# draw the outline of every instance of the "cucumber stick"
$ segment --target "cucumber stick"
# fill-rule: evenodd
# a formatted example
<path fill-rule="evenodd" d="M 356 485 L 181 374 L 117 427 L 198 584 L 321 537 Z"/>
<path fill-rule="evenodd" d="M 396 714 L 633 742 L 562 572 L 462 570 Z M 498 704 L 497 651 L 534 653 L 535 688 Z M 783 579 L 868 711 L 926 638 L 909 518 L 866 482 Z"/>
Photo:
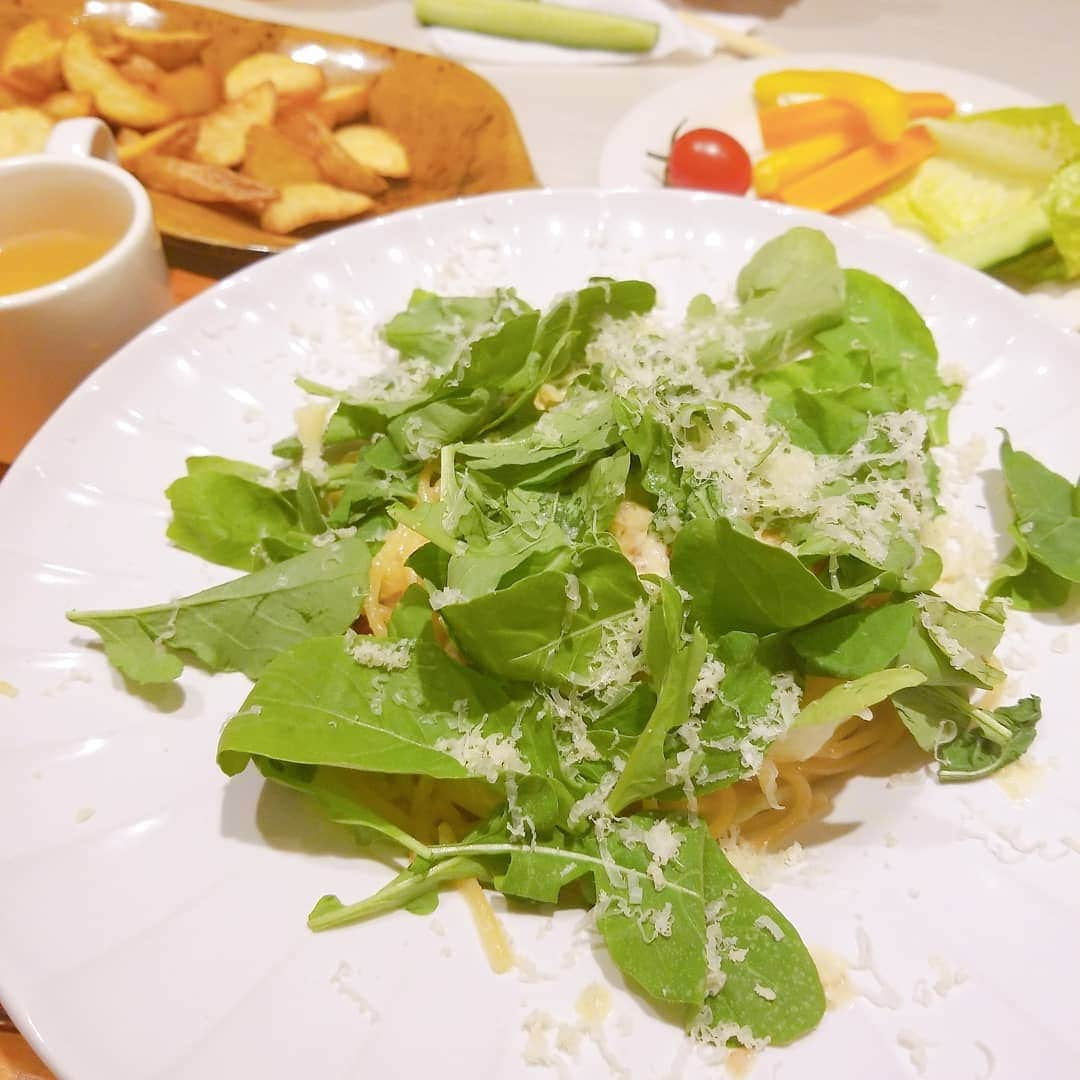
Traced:
<path fill-rule="evenodd" d="M 591 48 L 630 52 L 645 52 L 654 47 L 660 28 L 652 22 L 563 6 L 535 0 L 413 0 L 416 18 L 424 25 L 438 25 L 494 35 L 578 48 Z"/>

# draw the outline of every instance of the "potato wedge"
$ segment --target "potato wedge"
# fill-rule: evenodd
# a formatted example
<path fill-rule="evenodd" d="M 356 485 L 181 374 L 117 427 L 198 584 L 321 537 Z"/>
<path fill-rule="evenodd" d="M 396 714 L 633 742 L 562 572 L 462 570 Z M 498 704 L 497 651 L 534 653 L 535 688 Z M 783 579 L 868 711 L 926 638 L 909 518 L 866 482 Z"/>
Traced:
<path fill-rule="evenodd" d="M 334 128 L 342 124 L 359 119 L 366 114 L 375 77 L 371 76 L 362 82 L 343 83 L 327 87 L 310 107 L 329 127 Z"/>
<path fill-rule="evenodd" d="M 410 176 L 410 164 L 406 149 L 397 137 L 384 128 L 375 125 L 355 124 L 341 128 L 334 132 L 334 138 L 350 155 L 382 176 L 399 179 Z"/>
<path fill-rule="evenodd" d="M 221 90 L 218 76 L 203 64 L 191 64 L 163 74 L 157 83 L 156 92 L 172 105 L 179 116 L 200 116 L 214 110 L 221 102 Z"/>
<path fill-rule="evenodd" d="M 121 164 L 128 165 L 139 157 L 152 153 L 180 159 L 191 151 L 197 136 L 197 124 L 189 119 L 182 119 L 171 123 L 148 134 L 142 135 L 135 133 L 135 138 L 125 137 L 123 141 L 118 138 L 118 156 Z M 125 129 L 124 135 L 131 129 Z"/>
<path fill-rule="evenodd" d="M 138 54 L 134 54 L 116 65 L 117 69 L 124 78 L 152 90 L 156 89 L 161 78 L 165 73 L 164 69 L 148 58 Z"/>
<path fill-rule="evenodd" d="M 37 108 L 21 106 L 0 111 L 0 158 L 4 158 L 43 152 L 53 125 L 52 119 Z"/>
<path fill-rule="evenodd" d="M 94 41 L 100 58 L 112 63 L 118 63 L 128 58 L 131 54 L 131 49 L 126 42 L 115 40 L 108 40 L 104 41 Z"/>
<path fill-rule="evenodd" d="M 72 91 L 91 93 L 96 110 L 103 118 L 116 124 L 133 127 L 142 130 L 161 126 L 174 118 L 174 110 L 169 104 L 151 91 L 124 78 L 113 65 L 101 58 L 88 32 L 77 30 L 66 39 L 61 59 L 63 77 Z"/>
<path fill-rule="evenodd" d="M 22 106 L 37 107 L 38 102 L 34 96 L 25 94 L 10 87 L 0 81 L 0 109 L 8 109 Z"/>
<path fill-rule="evenodd" d="M 315 182 L 321 179 L 320 170 L 312 158 L 300 147 L 285 135 L 273 127 L 257 125 L 248 130 L 246 150 L 242 168 L 244 175 L 274 187 L 281 188 L 289 184 Z"/>
<path fill-rule="evenodd" d="M 272 204 L 279 194 L 277 190 L 223 167 L 188 161 L 153 153 L 146 153 L 136 157 L 128 163 L 132 172 L 148 188 L 198 202 L 226 204 L 259 214 Z"/>
<path fill-rule="evenodd" d="M 47 20 L 38 19 L 24 25 L 11 36 L 0 59 L 0 71 L 4 80 L 12 87 L 34 97 L 41 97 L 63 88 L 61 57 L 63 50 L 63 40 L 54 34 Z"/>
<path fill-rule="evenodd" d="M 40 107 L 48 115 L 57 120 L 91 116 L 93 112 L 93 99 L 89 93 L 69 91 L 59 91 L 45 98 Z"/>
<path fill-rule="evenodd" d="M 263 210 L 260 216 L 260 225 L 265 231 L 282 234 L 289 233 L 305 226 L 319 222 L 338 221 L 361 215 L 373 206 L 373 201 L 367 196 L 319 182 L 284 185 L 280 197 Z"/>
<path fill-rule="evenodd" d="M 116 37 L 130 48 L 132 52 L 150 60 L 165 70 L 172 70 L 197 61 L 212 39 L 212 34 L 190 30 L 162 31 L 129 26 L 117 26 L 115 30 Z"/>
<path fill-rule="evenodd" d="M 225 97 L 229 100 L 238 99 L 254 87 L 265 81 L 273 84 L 283 104 L 309 100 L 319 96 L 325 85 L 325 78 L 321 69 L 314 65 L 301 63 L 281 54 L 262 52 L 251 55 L 240 61 L 227 72 L 224 79 Z"/>
<path fill-rule="evenodd" d="M 247 133 L 255 125 L 272 125 L 277 111 L 277 93 L 271 82 L 263 82 L 236 100 L 227 102 L 201 120 L 198 137 L 192 156 L 198 161 L 211 165 L 230 166 L 241 164 L 245 154 Z"/>
<path fill-rule="evenodd" d="M 335 141 L 332 131 L 315 113 L 301 108 L 285 112 L 280 118 L 277 125 L 282 132 L 302 147 L 313 157 L 325 180 L 338 187 L 372 196 L 380 194 L 387 189 L 386 181 L 370 168 L 355 159 L 340 145 Z"/>

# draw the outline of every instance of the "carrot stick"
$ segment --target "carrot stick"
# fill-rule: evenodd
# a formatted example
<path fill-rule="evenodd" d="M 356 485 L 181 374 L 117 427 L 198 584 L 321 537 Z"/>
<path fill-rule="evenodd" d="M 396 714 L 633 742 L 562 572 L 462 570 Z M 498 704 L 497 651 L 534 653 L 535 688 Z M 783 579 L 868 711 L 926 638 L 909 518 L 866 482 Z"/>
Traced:
<path fill-rule="evenodd" d="M 771 150 L 815 136 L 837 132 L 866 133 L 864 142 L 871 138 L 865 118 L 856 106 L 849 102 L 834 98 L 822 98 L 795 104 L 762 107 L 757 113 L 765 147 Z M 955 112 L 955 103 L 946 95 L 933 92 L 904 93 L 910 119 L 929 116 L 946 117 Z"/>
<path fill-rule="evenodd" d="M 782 188 L 776 197 L 788 204 L 825 212 L 830 212 L 864 198 L 915 167 L 935 152 L 937 143 L 923 126 L 908 128 L 895 144 L 876 143 L 863 147 Z"/>
<path fill-rule="evenodd" d="M 908 105 L 909 115 L 912 119 L 930 117 L 945 118 L 953 114 L 956 109 L 955 101 L 947 95 L 937 92 L 908 92 L 904 94 Z"/>
<path fill-rule="evenodd" d="M 852 103 L 830 98 L 823 98 L 796 104 L 764 107 L 758 110 L 758 119 L 765 147 L 769 149 L 776 149 L 814 136 L 849 131 L 864 131 L 870 137 L 869 128 L 861 112 Z"/>

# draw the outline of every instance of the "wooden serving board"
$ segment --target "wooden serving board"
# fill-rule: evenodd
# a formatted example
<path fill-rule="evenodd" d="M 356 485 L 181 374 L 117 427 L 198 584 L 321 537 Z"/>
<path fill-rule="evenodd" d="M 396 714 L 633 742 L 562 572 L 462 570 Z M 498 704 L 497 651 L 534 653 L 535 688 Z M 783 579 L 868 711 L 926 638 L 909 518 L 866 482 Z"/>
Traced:
<path fill-rule="evenodd" d="M 214 39 L 203 55 L 206 63 L 222 73 L 245 56 L 258 51 L 288 52 L 307 46 L 325 70 L 329 81 L 348 81 L 350 72 L 380 72 L 370 102 L 369 121 L 388 128 L 405 144 L 413 168 L 410 179 L 391 182 L 390 189 L 376 200 L 375 214 L 465 195 L 535 186 L 537 181 L 513 115 L 504 98 L 484 79 L 452 61 L 342 35 L 250 20 L 169 0 L 157 0 L 153 5 L 164 19 L 155 29 L 192 29 L 211 33 Z M 157 225 L 166 239 L 265 253 L 281 250 L 329 227 L 315 227 L 287 236 L 267 233 L 241 214 L 153 192 Z M 105 6 L 112 21 L 122 23 L 125 3 L 92 4 L 79 0 L 0 0 L 0 46 L 16 28 L 33 18 L 45 17 L 90 22 L 104 17 L 86 11 Z"/>

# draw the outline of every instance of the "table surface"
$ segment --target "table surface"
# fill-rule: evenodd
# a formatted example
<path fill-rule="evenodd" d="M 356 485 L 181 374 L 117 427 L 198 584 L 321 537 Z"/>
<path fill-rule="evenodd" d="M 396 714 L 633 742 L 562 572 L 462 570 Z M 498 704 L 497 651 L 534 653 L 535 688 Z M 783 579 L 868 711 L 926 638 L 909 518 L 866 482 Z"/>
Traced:
<path fill-rule="evenodd" d="M 721 1 L 707 6 L 765 17 L 758 35 L 789 52 L 838 51 L 893 55 L 963 68 L 1009 83 L 1052 102 L 1064 102 L 1080 115 L 1080 76 L 1076 61 L 1076 43 L 1080 38 L 1080 3 L 1075 0 L 1030 0 L 1022 5 L 999 0 L 736 0 L 728 4 Z M 514 110 L 541 183 L 552 187 L 595 184 L 600 147 L 615 122 L 639 99 L 701 68 L 740 62 L 721 53 L 707 62 L 676 58 L 658 62 L 600 67 L 539 67 L 471 65 L 499 89 Z M 413 20 L 410 3 L 400 0 L 382 3 L 335 0 L 204 0 L 204 5 L 255 19 L 304 25 L 353 35 L 421 51 L 432 51 L 425 32 Z M 0 1080 L 32 1080 L 49 1075 L 17 1035 L 0 1033 Z M 181 300 L 206 282 L 174 273 L 174 289 Z"/>

